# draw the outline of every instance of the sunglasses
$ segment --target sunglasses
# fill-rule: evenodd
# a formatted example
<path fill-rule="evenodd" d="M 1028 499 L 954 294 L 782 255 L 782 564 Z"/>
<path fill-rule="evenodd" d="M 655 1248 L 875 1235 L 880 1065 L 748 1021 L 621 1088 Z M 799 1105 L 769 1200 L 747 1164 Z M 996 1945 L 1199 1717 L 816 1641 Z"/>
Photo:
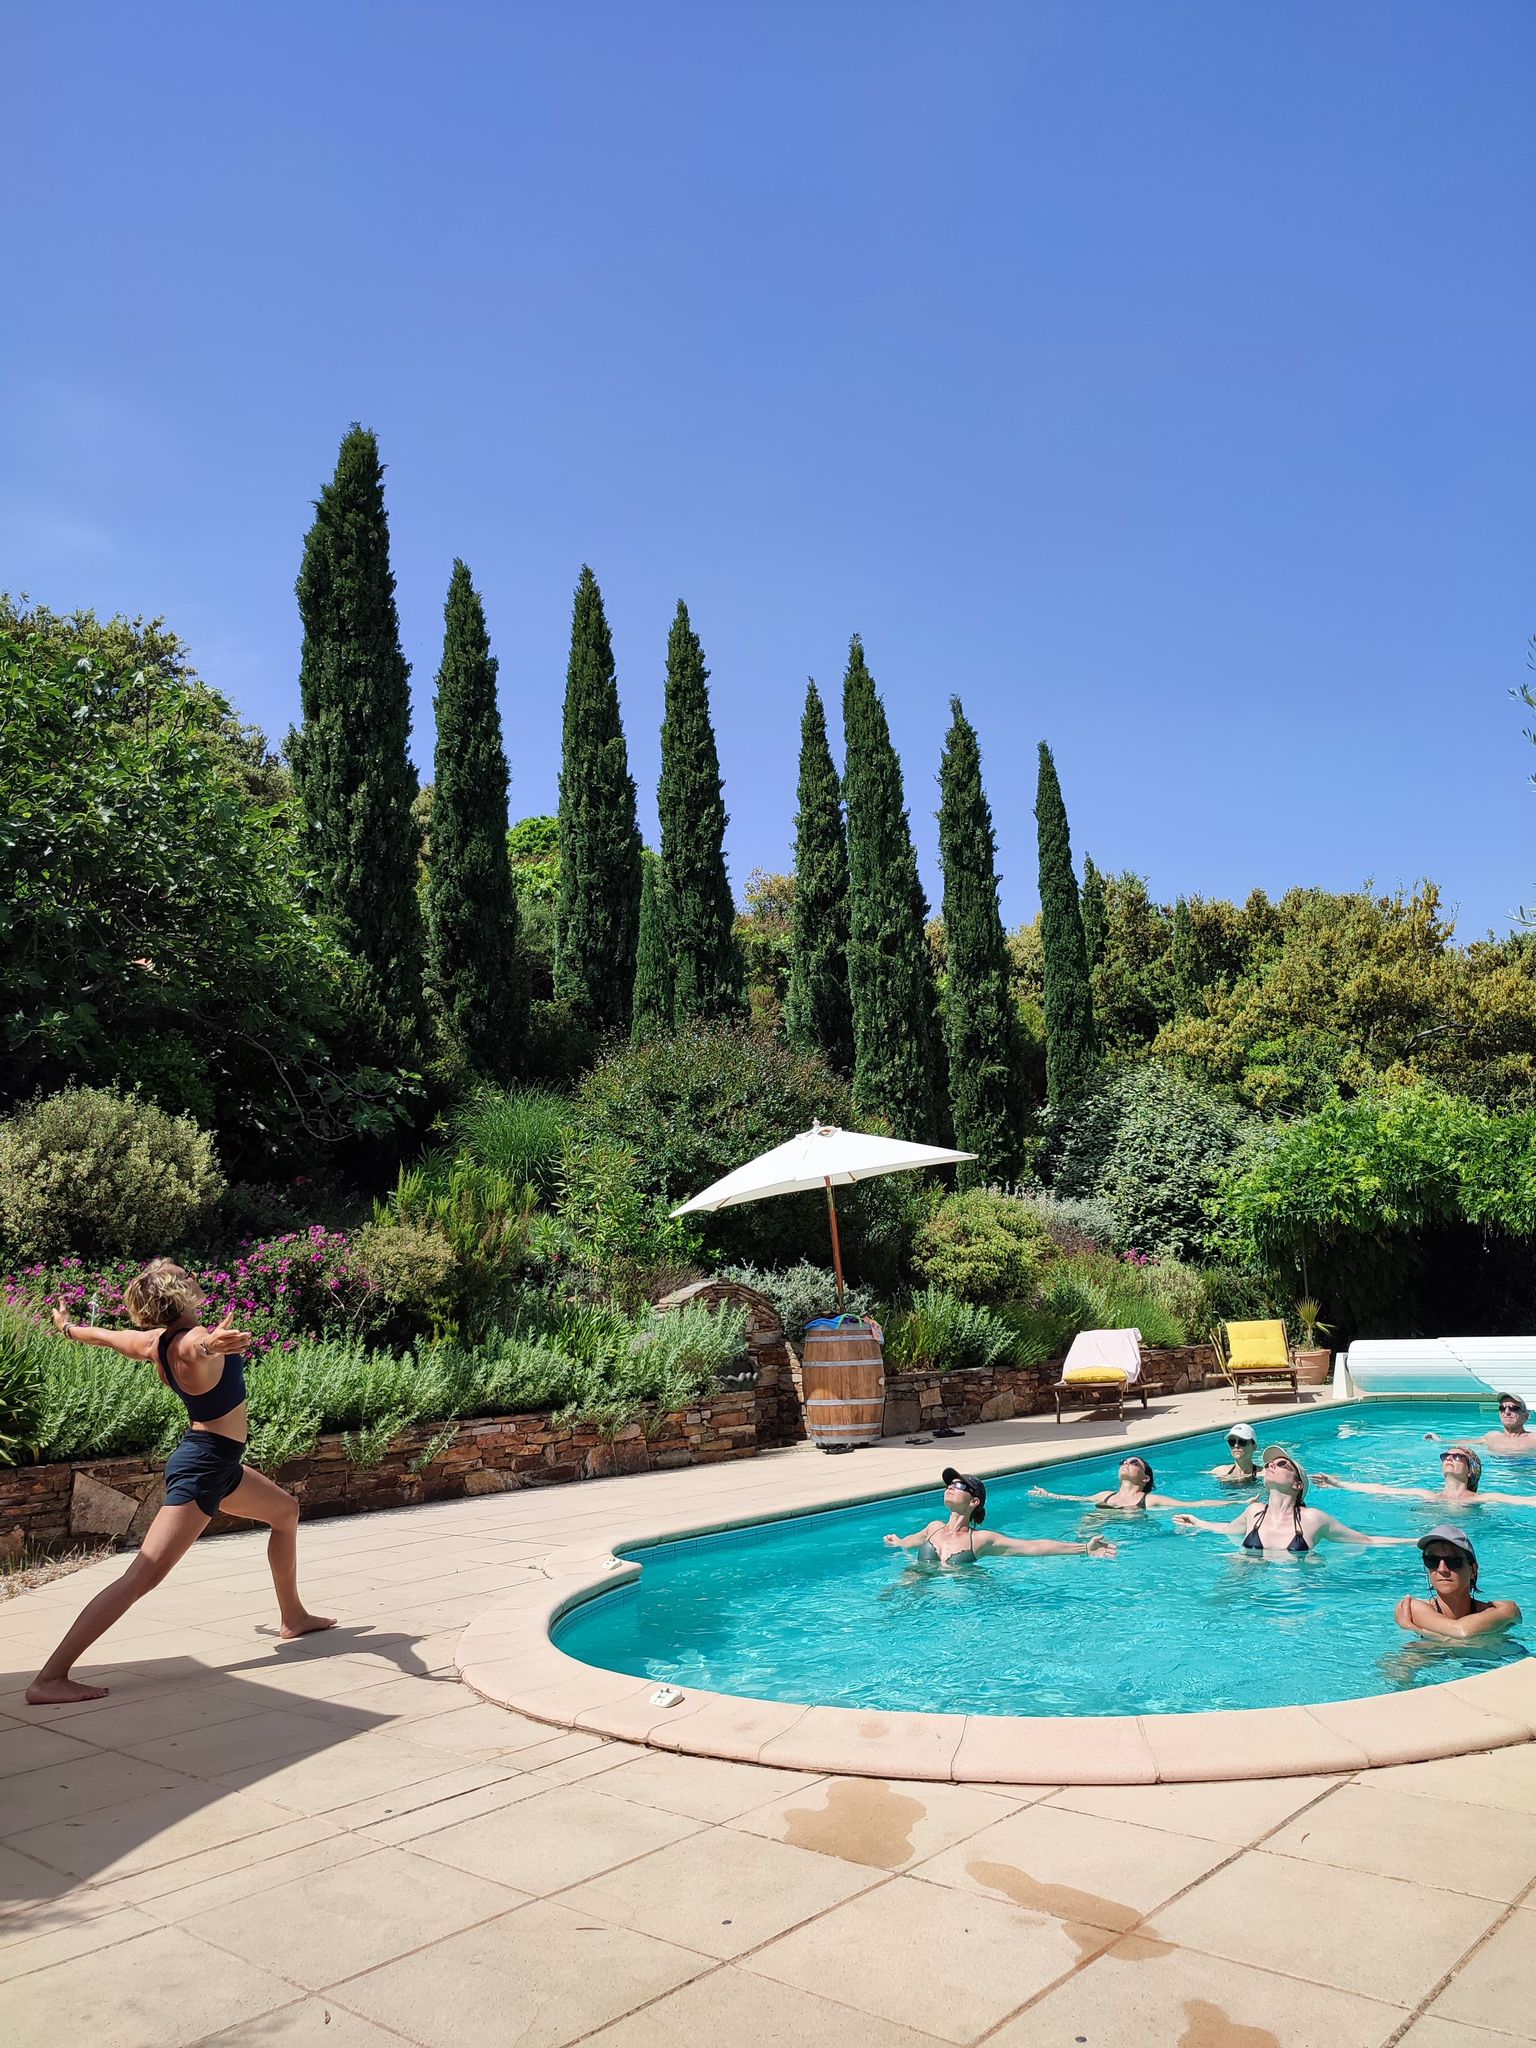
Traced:
<path fill-rule="evenodd" d="M 1499 1413 L 1506 1413 L 1523 1414 L 1527 1412 L 1521 1404 L 1513 1402 L 1503 1402 L 1499 1404 Z"/>
<path fill-rule="evenodd" d="M 1424 1565 L 1426 1569 L 1431 1571 L 1443 1567 L 1458 1572 L 1471 1568 L 1471 1560 L 1464 1553 L 1447 1551 L 1423 1552 Z"/>
<path fill-rule="evenodd" d="M 1251 1439 L 1233 1436 L 1226 1439 L 1228 1447 L 1234 1450 L 1251 1445 Z"/>

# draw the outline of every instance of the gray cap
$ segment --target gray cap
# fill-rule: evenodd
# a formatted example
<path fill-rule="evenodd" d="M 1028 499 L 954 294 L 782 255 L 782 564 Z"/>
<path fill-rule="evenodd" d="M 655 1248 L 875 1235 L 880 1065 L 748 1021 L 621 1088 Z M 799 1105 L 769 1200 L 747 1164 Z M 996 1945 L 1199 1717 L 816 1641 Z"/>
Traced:
<path fill-rule="evenodd" d="M 1239 1422 L 1226 1431 L 1226 1440 L 1230 1443 L 1239 1439 L 1252 1443 L 1256 1442 L 1255 1430 L 1249 1424 Z"/>
<path fill-rule="evenodd" d="M 1436 1525 L 1417 1540 L 1417 1547 L 1423 1552 L 1432 1544 L 1440 1543 L 1451 1545 L 1464 1551 L 1472 1562 L 1476 1565 L 1476 1555 L 1474 1545 L 1463 1529 L 1454 1525 L 1444 1523 Z"/>

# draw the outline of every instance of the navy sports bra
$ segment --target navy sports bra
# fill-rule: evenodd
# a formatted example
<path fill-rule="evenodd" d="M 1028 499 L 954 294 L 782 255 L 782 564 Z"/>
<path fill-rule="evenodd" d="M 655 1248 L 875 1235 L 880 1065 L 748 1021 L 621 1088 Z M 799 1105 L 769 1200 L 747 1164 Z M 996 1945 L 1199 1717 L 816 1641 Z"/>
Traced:
<path fill-rule="evenodd" d="M 245 1382 L 245 1358 L 243 1354 L 226 1355 L 221 1376 L 212 1388 L 201 1394 L 189 1394 L 180 1384 L 170 1363 L 169 1353 L 171 1340 L 179 1332 L 166 1328 L 158 1339 L 158 1359 L 168 1383 L 182 1400 L 190 1421 L 211 1421 L 220 1419 L 244 1403 L 247 1397 Z"/>
<path fill-rule="evenodd" d="M 1291 1553 L 1306 1553 L 1311 1549 L 1301 1528 L 1301 1511 L 1299 1505 L 1295 1509 L 1295 1528 L 1293 1536 L 1286 1548 Z M 1258 1552 L 1264 1549 L 1260 1531 L 1264 1510 L 1259 1514 L 1245 1536 L 1242 1546 L 1245 1550 Z"/>

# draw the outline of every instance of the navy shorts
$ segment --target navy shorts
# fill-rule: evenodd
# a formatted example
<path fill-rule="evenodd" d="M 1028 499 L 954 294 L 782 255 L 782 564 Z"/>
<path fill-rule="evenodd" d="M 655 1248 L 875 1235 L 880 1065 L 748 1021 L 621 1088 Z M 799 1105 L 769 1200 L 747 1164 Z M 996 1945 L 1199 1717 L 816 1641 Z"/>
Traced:
<path fill-rule="evenodd" d="M 246 1444 L 208 1431 L 188 1431 L 173 1451 L 165 1466 L 166 1505 L 194 1504 L 209 1516 L 216 1514 L 225 1498 L 241 1483 Z"/>

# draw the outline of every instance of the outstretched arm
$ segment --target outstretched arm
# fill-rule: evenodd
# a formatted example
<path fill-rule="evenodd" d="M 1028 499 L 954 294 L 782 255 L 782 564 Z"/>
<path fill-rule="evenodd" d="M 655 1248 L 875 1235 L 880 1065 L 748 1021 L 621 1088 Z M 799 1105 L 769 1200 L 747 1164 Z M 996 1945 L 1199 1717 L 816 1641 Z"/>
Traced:
<path fill-rule="evenodd" d="M 1102 1536 L 1096 1536 L 1085 1542 L 1058 1541 L 1046 1539 L 1021 1539 L 990 1532 L 977 1534 L 976 1547 L 978 1554 L 1045 1556 L 1082 1554 L 1111 1559 L 1117 1554 L 1115 1545 Z"/>
<path fill-rule="evenodd" d="M 1313 1540 L 1328 1538 L 1366 1547 L 1395 1547 L 1415 1544 L 1417 1538 L 1406 1536 L 1397 1538 L 1364 1534 L 1338 1521 L 1335 1517 L 1322 1511 L 1314 1511 L 1317 1518 L 1311 1533 Z"/>
<path fill-rule="evenodd" d="M 1086 1495 L 1056 1492 L 1039 1485 L 1031 1486 L 1030 1492 L 1033 1496 L 1056 1500 L 1080 1503 L 1096 1503 L 1100 1497 L 1098 1493 Z"/>
<path fill-rule="evenodd" d="M 1146 1498 L 1145 1504 L 1149 1509 L 1223 1507 L 1228 1506 L 1228 1500 L 1222 1497 L 1200 1500 L 1189 1501 L 1158 1494 L 1149 1494 Z"/>
<path fill-rule="evenodd" d="M 889 1533 L 884 1536 L 883 1540 L 886 1547 L 909 1549 L 918 1547 L 928 1540 L 930 1532 L 934 1525 L 930 1522 L 917 1532 L 907 1537 L 902 1537 Z"/>
<path fill-rule="evenodd" d="M 1479 1493 L 1476 1498 L 1486 1502 L 1528 1508 L 1536 1507 L 1536 1496 L 1528 1495 L 1520 1496 L 1499 1492 Z"/>
<path fill-rule="evenodd" d="M 1186 1513 L 1177 1513 L 1173 1518 L 1174 1526 L 1186 1529 L 1197 1529 L 1220 1534 L 1234 1534 L 1245 1527 L 1247 1519 L 1246 1513 L 1224 1522 L 1205 1520 Z"/>
<path fill-rule="evenodd" d="M 1493 1602 L 1483 1611 L 1458 1620 L 1439 1611 L 1433 1602 L 1414 1595 L 1405 1595 L 1398 1603 L 1395 1618 L 1399 1626 L 1424 1634 L 1450 1639 L 1466 1639 L 1501 1632 L 1519 1623 L 1522 1617 L 1519 1607 L 1512 1601 Z"/>
<path fill-rule="evenodd" d="M 55 1329 L 75 1341 L 111 1350 L 125 1357 L 142 1362 L 154 1357 L 156 1340 L 152 1332 L 138 1330 L 116 1331 L 71 1321 L 62 1304 L 50 1313 Z"/>
<path fill-rule="evenodd" d="M 1428 1488 L 1400 1486 L 1384 1483 L 1352 1481 L 1327 1473 L 1315 1473 L 1310 1476 L 1312 1485 L 1369 1495 L 1427 1499 L 1436 1499 L 1441 1497 Z"/>

